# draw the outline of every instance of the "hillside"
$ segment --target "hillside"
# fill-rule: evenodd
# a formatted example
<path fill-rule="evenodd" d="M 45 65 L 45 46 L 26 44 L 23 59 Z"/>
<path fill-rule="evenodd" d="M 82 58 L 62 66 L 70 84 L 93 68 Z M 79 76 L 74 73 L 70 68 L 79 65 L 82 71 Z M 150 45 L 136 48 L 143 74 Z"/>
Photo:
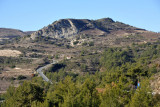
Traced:
<path fill-rule="evenodd" d="M 30 39 L 28 40 L 37 41 L 42 41 L 42 39 L 45 40 L 55 42 L 55 39 L 58 39 L 56 40 L 57 42 L 56 43 L 60 44 L 73 46 L 78 45 L 82 45 L 87 43 L 85 42 L 94 42 L 94 44 L 98 47 L 116 46 L 120 46 L 131 45 L 132 43 L 136 43 L 140 44 L 150 42 L 154 42 L 158 40 L 159 40 L 160 34 L 160 33 L 151 32 L 146 30 L 128 25 L 121 22 L 115 21 L 110 18 L 104 18 L 96 20 L 82 19 L 63 19 L 56 21 L 49 25 L 31 34 Z M 63 41 L 66 40 L 67 42 Z"/>
<path fill-rule="evenodd" d="M 53 38 L 72 38 L 79 34 L 83 34 L 98 35 L 106 35 L 114 31 L 121 30 L 125 31 L 126 32 L 137 32 L 134 30 L 140 30 L 145 31 L 145 30 L 130 26 L 126 24 L 120 22 L 116 22 L 114 21 L 110 18 L 105 18 L 97 20 L 81 19 L 62 19 L 58 21 L 56 21 L 46 27 L 45 27 L 34 33 L 31 36 L 32 39 L 35 39 L 35 37 L 42 36 L 47 36 Z"/>
<path fill-rule="evenodd" d="M 16 29 L 4 28 L 0 28 L 0 38 L 1 42 L 3 40 L 9 39 L 7 40 L 18 37 L 22 37 L 26 35 L 29 35 L 35 31 L 30 31 L 24 32 L 20 30 Z"/>

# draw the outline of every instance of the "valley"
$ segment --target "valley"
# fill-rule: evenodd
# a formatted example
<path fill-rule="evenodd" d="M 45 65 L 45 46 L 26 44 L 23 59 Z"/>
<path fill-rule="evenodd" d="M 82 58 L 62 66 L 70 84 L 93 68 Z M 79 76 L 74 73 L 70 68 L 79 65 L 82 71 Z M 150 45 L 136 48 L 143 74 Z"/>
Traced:
<path fill-rule="evenodd" d="M 11 104 L 8 102 L 19 101 L 18 99 L 9 99 L 13 97 L 4 98 L 2 94 L 16 91 L 15 88 L 21 90 L 19 87 L 30 90 L 29 88 L 34 88 L 36 91 L 41 90 L 45 97 L 40 96 L 38 100 L 33 99 L 33 103 L 29 102 L 25 105 L 29 104 L 45 106 L 45 104 L 49 104 L 53 106 L 58 105 L 62 105 L 64 106 L 73 102 L 69 100 L 70 98 L 74 102 L 84 102 L 78 105 L 85 106 L 86 102 L 82 100 L 84 99 L 92 104 L 104 106 L 106 104 L 111 104 L 108 101 L 112 100 L 118 106 L 122 106 L 134 103 L 133 99 L 137 97 L 135 93 L 140 96 L 142 92 L 146 93 L 148 92 L 152 93 L 152 88 L 158 95 L 152 99 L 158 106 L 159 102 L 157 100 L 160 92 L 158 87 L 155 82 L 157 80 L 159 85 L 159 76 L 156 76 L 159 72 L 160 67 L 158 62 L 160 57 L 160 33 L 148 31 L 144 29 L 134 27 L 124 23 L 112 20 L 111 18 L 105 18 L 96 20 L 82 19 L 63 19 L 56 21 L 49 25 L 35 32 L 23 33 L 23 31 L 17 31 L 15 35 L 6 33 L 4 29 L 0 32 L 0 36 L 4 37 L 10 35 L 12 39 L 2 40 L 0 44 L 0 92 L 2 99 L 6 99 L 6 104 Z M 138 88 L 138 93 L 136 89 L 138 80 L 142 83 L 142 87 L 147 87 L 146 90 L 143 88 Z M 114 100 L 108 96 L 114 96 Z M 20 91 L 13 95 L 17 96 Z M 148 84 L 152 84 L 150 89 Z M 15 102 L 21 105 L 21 102 Z M 119 91 L 119 94 L 115 93 Z M 150 93 L 148 96 L 152 96 Z M 74 99 L 75 95 L 77 99 Z M 68 103 L 65 99 L 68 99 Z M 150 98 L 146 96 L 142 96 L 145 97 Z"/>

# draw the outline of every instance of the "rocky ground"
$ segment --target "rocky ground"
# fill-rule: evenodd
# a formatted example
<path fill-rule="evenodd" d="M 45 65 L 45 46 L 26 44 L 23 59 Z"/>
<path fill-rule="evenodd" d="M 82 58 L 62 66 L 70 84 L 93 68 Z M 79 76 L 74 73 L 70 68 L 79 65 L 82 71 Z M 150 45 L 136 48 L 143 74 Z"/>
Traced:
<path fill-rule="evenodd" d="M 153 90 L 154 93 L 160 94 L 160 73 L 156 74 L 153 78 L 153 80 L 151 80 L 151 86 Z"/>

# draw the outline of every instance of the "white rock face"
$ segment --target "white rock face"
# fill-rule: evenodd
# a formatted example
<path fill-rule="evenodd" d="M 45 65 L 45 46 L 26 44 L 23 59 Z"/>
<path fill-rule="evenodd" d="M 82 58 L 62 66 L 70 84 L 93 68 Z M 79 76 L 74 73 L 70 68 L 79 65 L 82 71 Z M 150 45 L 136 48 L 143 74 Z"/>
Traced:
<path fill-rule="evenodd" d="M 84 30 L 89 29 L 95 28 L 94 24 L 90 22 L 92 21 L 85 19 L 63 19 L 58 21 L 57 21 L 51 24 L 46 27 L 45 27 L 38 31 L 33 33 L 31 36 L 31 37 L 33 40 L 37 37 L 39 36 L 43 36 L 47 37 L 48 36 L 52 38 L 72 38 L 80 32 Z"/>
<path fill-rule="evenodd" d="M 31 35 L 31 38 L 34 39 L 39 36 L 46 36 L 46 37 L 48 36 L 52 38 L 71 38 L 77 34 L 78 33 L 78 29 L 73 23 L 70 19 L 65 19 L 67 20 L 61 20 L 50 25 L 46 27 L 45 27 L 42 29 L 36 32 Z"/>

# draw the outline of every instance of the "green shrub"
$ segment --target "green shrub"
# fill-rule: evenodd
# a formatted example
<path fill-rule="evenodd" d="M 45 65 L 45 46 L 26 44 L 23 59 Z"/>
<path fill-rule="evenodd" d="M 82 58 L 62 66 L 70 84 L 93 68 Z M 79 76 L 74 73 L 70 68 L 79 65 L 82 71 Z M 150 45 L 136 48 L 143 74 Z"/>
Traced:
<path fill-rule="evenodd" d="M 22 75 L 20 75 L 17 77 L 17 81 L 18 80 L 26 79 L 26 77 Z"/>
<path fill-rule="evenodd" d="M 78 41 L 74 41 L 73 44 L 76 45 L 80 42 Z"/>
<path fill-rule="evenodd" d="M 83 42 L 82 45 L 83 46 L 85 46 L 89 44 L 87 42 Z"/>
<path fill-rule="evenodd" d="M 88 46 L 94 46 L 94 42 L 92 41 L 91 40 L 88 44 L 90 45 Z"/>

